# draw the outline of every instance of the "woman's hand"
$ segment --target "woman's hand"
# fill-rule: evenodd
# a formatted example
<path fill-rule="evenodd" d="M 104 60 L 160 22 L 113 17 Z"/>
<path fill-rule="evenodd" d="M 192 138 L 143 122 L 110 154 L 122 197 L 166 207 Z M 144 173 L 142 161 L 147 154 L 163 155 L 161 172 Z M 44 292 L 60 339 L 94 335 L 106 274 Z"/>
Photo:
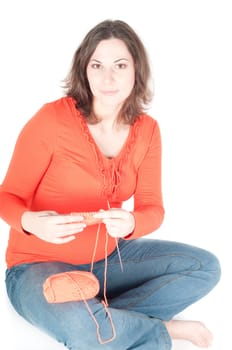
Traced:
<path fill-rule="evenodd" d="M 54 211 L 27 211 L 22 214 L 21 222 L 23 230 L 34 235 L 43 240 L 51 243 L 60 244 L 69 242 L 75 239 L 75 234 L 81 232 L 87 225 L 81 221 L 83 221 L 83 217 L 79 215 L 65 215 L 67 214 L 61 215 Z"/>
<path fill-rule="evenodd" d="M 98 213 L 94 215 L 94 217 L 102 219 L 102 221 L 106 226 L 107 232 L 113 237 L 124 237 L 132 233 L 135 227 L 135 220 L 133 214 L 126 210 L 118 208 L 114 208 L 116 209 L 110 209 L 105 211 L 103 210 Z"/>

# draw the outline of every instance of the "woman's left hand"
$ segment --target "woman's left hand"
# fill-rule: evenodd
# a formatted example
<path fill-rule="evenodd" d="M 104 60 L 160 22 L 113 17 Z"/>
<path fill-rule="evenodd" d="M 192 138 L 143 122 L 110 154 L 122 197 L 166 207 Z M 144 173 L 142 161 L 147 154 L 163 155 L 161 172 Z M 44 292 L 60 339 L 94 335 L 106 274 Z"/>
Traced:
<path fill-rule="evenodd" d="M 135 227 L 135 221 L 134 217 L 132 213 L 126 210 L 119 208 L 111 208 L 113 209 L 99 211 L 99 212 L 94 215 L 94 217 L 99 218 L 101 218 L 103 223 L 106 225 L 107 232 L 108 232 L 110 236 L 115 237 L 124 237 L 132 233 Z"/>

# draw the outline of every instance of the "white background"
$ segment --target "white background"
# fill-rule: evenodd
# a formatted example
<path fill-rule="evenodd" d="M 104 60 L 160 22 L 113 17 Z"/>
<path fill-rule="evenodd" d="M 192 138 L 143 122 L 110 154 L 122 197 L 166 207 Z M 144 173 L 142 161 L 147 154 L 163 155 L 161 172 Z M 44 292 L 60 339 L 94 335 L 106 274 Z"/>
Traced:
<path fill-rule="evenodd" d="M 155 87 L 155 97 L 150 113 L 160 124 L 163 146 L 163 190 L 166 215 L 163 225 L 152 237 L 182 241 L 209 249 L 220 257 L 222 268 L 222 278 L 219 284 L 208 296 L 189 308 L 180 316 L 185 318 L 200 319 L 207 324 L 214 334 L 213 350 L 230 350 L 231 314 L 232 309 L 230 280 L 231 280 L 229 255 L 231 251 L 229 240 L 232 232 L 231 216 L 232 180 L 231 156 L 232 150 L 231 124 L 232 110 L 232 19 L 231 1 L 217 0 L 154 0 L 133 1 L 117 0 L 113 1 L 37 0 L 0 0 L 0 43 L 1 47 L 0 62 L 0 182 L 2 181 L 8 165 L 18 133 L 23 125 L 44 103 L 60 97 L 62 93 L 61 84 L 70 66 L 74 51 L 88 30 L 100 21 L 109 18 L 125 20 L 135 29 L 145 43 L 152 64 Z M 6 298 L 4 282 L 5 260 L 4 255 L 8 237 L 8 226 L 0 220 L 0 310 L 1 340 L 7 350 L 60 350 L 64 347 L 29 325 L 13 311 Z M 196 348 L 185 342 L 174 342 L 174 350 Z"/>

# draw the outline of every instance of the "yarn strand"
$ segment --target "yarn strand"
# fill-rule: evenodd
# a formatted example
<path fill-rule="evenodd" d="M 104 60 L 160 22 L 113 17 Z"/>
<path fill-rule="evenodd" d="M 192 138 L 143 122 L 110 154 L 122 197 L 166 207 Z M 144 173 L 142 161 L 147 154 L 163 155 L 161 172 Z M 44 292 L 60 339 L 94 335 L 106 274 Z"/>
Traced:
<path fill-rule="evenodd" d="M 104 307 L 106 313 L 107 313 L 112 330 L 112 335 L 110 338 L 103 340 L 100 333 L 100 326 L 89 305 L 87 301 L 83 296 L 83 294 L 81 290 L 80 289 L 80 293 L 87 309 L 90 315 L 96 326 L 97 336 L 98 340 L 100 344 L 105 344 L 110 342 L 114 340 L 116 336 L 116 332 L 112 317 L 108 307 L 107 292 L 107 281 L 108 259 L 108 237 L 109 233 L 105 229 L 105 245 L 104 258 L 105 262 L 104 271 L 104 278 L 103 295 L 104 299 L 101 302 Z M 91 273 L 93 273 L 94 262 L 96 254 L 97 246 L 98 246 L 101 223 L 99 223 L 98 226 L 96 234 L 96 238 L 92 257 L 91 264 Z M 115 237 L 116 246 L 120 264 L 121 270 L 123 273 L 123 265 L 119 247 L 117 237 Z M 108 209 L 111 209 L 108 199 L 107 202 Z"/>
<path fill-rule="evenodd" d="M 116 236 L 115 238 L 116 246 L 119 259 L 121 269 L 122 273 L 124 271 L 123 268 L 123 264 L 122 262 L 120 250 L 118 244 L 118 240 Z M 108 209 L 111 209 L 108 199 L 107 202 Z"/>

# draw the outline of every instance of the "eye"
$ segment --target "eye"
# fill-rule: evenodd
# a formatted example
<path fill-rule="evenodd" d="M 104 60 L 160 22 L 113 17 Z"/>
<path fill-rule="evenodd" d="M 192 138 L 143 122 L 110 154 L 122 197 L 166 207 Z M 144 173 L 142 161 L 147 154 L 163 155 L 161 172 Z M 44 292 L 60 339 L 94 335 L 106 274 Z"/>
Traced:
<path fill-rule="evenodd" d="M 89 66 L 93 69 L 97 69 L 95 70 L 100 69 L 102 68 L 102 65 L 99 63 L 93 63 Z"/>
<path fill-rule="evenodd" d="M 126 69 L 127 68 L 127 64 L 125 63 L 118 63 L 115 65 L 115 69 Z"/>

